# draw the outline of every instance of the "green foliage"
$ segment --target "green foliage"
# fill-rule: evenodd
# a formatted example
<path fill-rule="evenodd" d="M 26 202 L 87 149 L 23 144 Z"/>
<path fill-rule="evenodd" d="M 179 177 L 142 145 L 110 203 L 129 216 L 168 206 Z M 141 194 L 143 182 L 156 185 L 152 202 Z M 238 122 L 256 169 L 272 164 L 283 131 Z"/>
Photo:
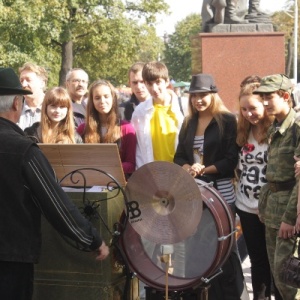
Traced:
<path fill-rule="evenodd" d="M 294 1 L 290 1 L 288 0 L 285 6 L 283 11 L 276 12 L 272 17 L 272 21 L 274 25 L 276 31 L 284 32 L 285 33 L 287 38 L 291 37 L 293 34 L 293 27 L 294 21 L 293 17 L 294 11 L 293 5 Z"/>
<path fill-rule="evenodd" d="M 276 31 L 285 33 L 285 44 L 286 54 L 285 52 L 286 60 L 286 64 L 287 66 L 286 71 L 287 75 L 291 77 L 292 75 L 291 70 L 292 72 L 292 66 L 290 66 L 292 53 L 289 52 L 289 49 L 291 49 L 290 44 L 293 48 L 294 23 L 294 0 L 287 0 L 285 5 L 283 9 L 283 11 L 277 12 L 272 16 L 272 22 Z M 299 29 L 298 31 L 298 43 L 297 47 L 298 51 L 298 57 L 299 59 L 300 49 L 299 51 L 300 36 Z M 299 62 L 298 65 L 298 79 L 300 78 L 299 75 Z M 298 6 L 299 8 L 300 4 L 300 0 L 297 0 Z"/>
<path fill-rule="evenodd" d="M 100 77 L 109 79 L 116 85 L 127 82 L 127 71 L 131 64 L 139 60 L 147 59 L 152 60 L 157 58 L 159 50 L 156 45 L 161 43 L 153 28 L 158 13 L 167 12 L 168 7 L 163 0 L 148 1 L 144 0 L 137 1 L 105 0 L 49 0 L 45 1 L 39 0 L 1 0 L 0 5 L 0 65 L 13 67 L 16 71 L 25 62 L 32 61 L 49 69 L 49 86 L 59 85 L 59 73 L 63 68 L 82 67 L 88 72 L 92 80 Z M 64 46 L 68 43 L 72 46 L 71 53 L 67 53 Z"/>
<path fill-rule="evenodd" d="M 164 52 L 164 60 L 168 67 L 170 76 L 176 81 L 190 81 L 191 77 L 191 58 L 192 54 L 191 49 L 191 44 L 190 37 L 197 34 L 201 31 L 201 14 L 191 14 L 181 21 L 176 24 L 174 34 L 170 35 L 166 41 L 166 48 Z"/>

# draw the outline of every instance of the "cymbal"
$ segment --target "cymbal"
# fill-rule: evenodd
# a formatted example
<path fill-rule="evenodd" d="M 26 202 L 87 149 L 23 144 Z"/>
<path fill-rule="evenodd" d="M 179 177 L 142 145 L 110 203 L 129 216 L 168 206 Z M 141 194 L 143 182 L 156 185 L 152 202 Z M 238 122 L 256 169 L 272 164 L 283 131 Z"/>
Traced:
<path fill-rule="evenodd" d="M 177 164 L 161 161 L 157 161 L 146 164 L 134 172 L 129 179 L 126 186 L 125 191 L 128 201 L 127 205 L 128 221 L 135 231 L 142 237 L 150 241 L 160 244 L 173 244 L 182 241 L 195 233 L 201 218 L 203 205 L 200 190 L 193 177 Z"/>

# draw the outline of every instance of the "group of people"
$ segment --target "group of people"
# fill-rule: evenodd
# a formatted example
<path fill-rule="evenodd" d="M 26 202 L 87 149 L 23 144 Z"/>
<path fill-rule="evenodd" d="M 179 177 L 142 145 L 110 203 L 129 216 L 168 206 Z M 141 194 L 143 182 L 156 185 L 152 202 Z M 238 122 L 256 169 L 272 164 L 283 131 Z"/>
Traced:
<path fill-rule="evenodd" d="M 283 265 L 292 252 L 295 238 L 299 230 L 299 216 L 300 198 L 298 194 L 298 183 L 295 175 L 299 175 L 299 151 L 300 125 L 293 107 L 292 90 L 293 84 L 284 74 L 277 74 L 264 77 L 252 76 L 245 78 L 241 84 L 239 98 L 240 111 L 237 120 L 235 116 L 227 110 L 218 94 L 218 90 L 212 77 L 206 73 L 193 76 L 189 92 L 189 103 L 190 113 L 181 127 L 178 145 L 175 152 L 174 162 L 180 165 L 195 178 L 207 182 L 211 182 L 235 212 L 239 215 L 250 259 L 253 290 L 253 299 L 270 299 L 272 290 L 274 290 L 275 299 L 295 299 L 298 290 L 283 283 L 281 276 Z M 241 291 L 236 277 L 240 272 L 234 266 L 234 248 L 223 268 L 223 274 L 212 281 L 208 299 L 240 299 Z"/>
<path fill-rule="evenodd" d="M 245 78 L 240 87 L 238 117 L 228 110 L 220 97 L 213 77 L 209 74 L 193 74 L 190 86 L 188 104 L 189 112 L 186 117 L 182 112 L 176 94 L 172 91 L 167 67 L 163 62 L 154 61 L 146 63 L 136 63 L 129 69 L 128 76 L 132 94 L 128 101 L 119 105 L 116 90 L 108 80 L 99 79 L 90 84 L 87 73 L 81 69 L 71 69 L 66 76 L 66 88 L 54 87 L 46 91 L 47 77 L 45 69 L 33 64 L 26 64 L 20 69 L 20 78 L 9 68 L 0 68 L 0 159 L 1 163 L 0 182 L 0 194 L 5 196 L 0 205 L 0 228 L 4 228 L 19 216 L 13 230 L 3 231 L 0 238 L 0 295 L 13 295 L 5 299 L 31 299 L 32 289 L 32 264 L 38 261 L 40 217 L 42 212 L 56 229 L 81 242 L 91 249 L 99 251 L 98 259 L 104 259 L 108 254 L 108 248 L 88 222 L 82 218 L 56 183 L 50 165 L 34 143 L 117 143 L 124 172 L 127 178 L 138 168 L 153 161 L 165 161 L 178 164 L 201 185 L 203 181 L 212 183 L 232 209 L 233 215 L 239 215 L 250 259 L 254 300 L 269 299 L 274 288 L 275 299 L 295 300 L 297 289 L 283 284 L 280 275 L 283 264 L 291 253 L 296 235 L 300 230 L 300 200 L 296 175 L 300 174 L 300 168 L 296 162 L 300 154 L 300 126 L 293 108 L 291 80 L 281 73 L 264 77 L 252 76 Z M 211 300 L 240 300 L 244 289 L 243 275 L 238 252 L 235 245 L 223 267 L 223 273 L 212 280 L 208 295 Z M 21 281 L 28 296 L 14 296 Z M 29 269 L 21 277 L 15 276 L 23 264 L 28 264 Z M 7 274 L 12 268 L 15 273 Z"/>

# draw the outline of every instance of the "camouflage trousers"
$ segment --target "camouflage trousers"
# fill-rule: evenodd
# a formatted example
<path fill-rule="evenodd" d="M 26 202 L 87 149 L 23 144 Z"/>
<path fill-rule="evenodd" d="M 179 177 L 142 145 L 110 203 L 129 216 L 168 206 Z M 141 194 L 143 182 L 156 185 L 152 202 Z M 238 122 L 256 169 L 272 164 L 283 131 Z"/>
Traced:
<path fill-rule="evenodd" d="M 267 250 L 270 266 L 274 279 L 277 288 L 281 295 L 283 300 L 292 300 L 296 299 L 297 289 L 287 285 L 282 282 L 280 276 L 281 271 L 284 263 L 290 255 L 293 249 L 294 242 L 294 238 L 288 239 L 283 239 L 278 237 L 278 229 L 271 228 L 266 226 L 265 230 L 266 236 L 266 244 Z"/>

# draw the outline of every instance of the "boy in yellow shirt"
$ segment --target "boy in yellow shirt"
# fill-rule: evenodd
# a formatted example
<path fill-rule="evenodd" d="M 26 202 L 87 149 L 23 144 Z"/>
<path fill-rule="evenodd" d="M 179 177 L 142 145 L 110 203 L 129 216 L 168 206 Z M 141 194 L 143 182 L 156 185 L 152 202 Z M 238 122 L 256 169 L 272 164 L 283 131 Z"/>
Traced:
<path fill-rule="evenodd" d="M 165 64 L 155 61 L 146 63 L 142 71 L 142 76 L 151 97 L 137 106 L 132 116 L 131 122 L 135 128 L 137 137 L 136 162 L 137 168 L 147 163 L 154 161 L 166 161 L 173 162 L 173 158 L 175 153 L 178 141 L 178 134 L 183 121 L 183 116 L 180 110 L 178 99 L 175 93 L 168 89 L 170 83 L 169 79 L 168 70 Z"/>

